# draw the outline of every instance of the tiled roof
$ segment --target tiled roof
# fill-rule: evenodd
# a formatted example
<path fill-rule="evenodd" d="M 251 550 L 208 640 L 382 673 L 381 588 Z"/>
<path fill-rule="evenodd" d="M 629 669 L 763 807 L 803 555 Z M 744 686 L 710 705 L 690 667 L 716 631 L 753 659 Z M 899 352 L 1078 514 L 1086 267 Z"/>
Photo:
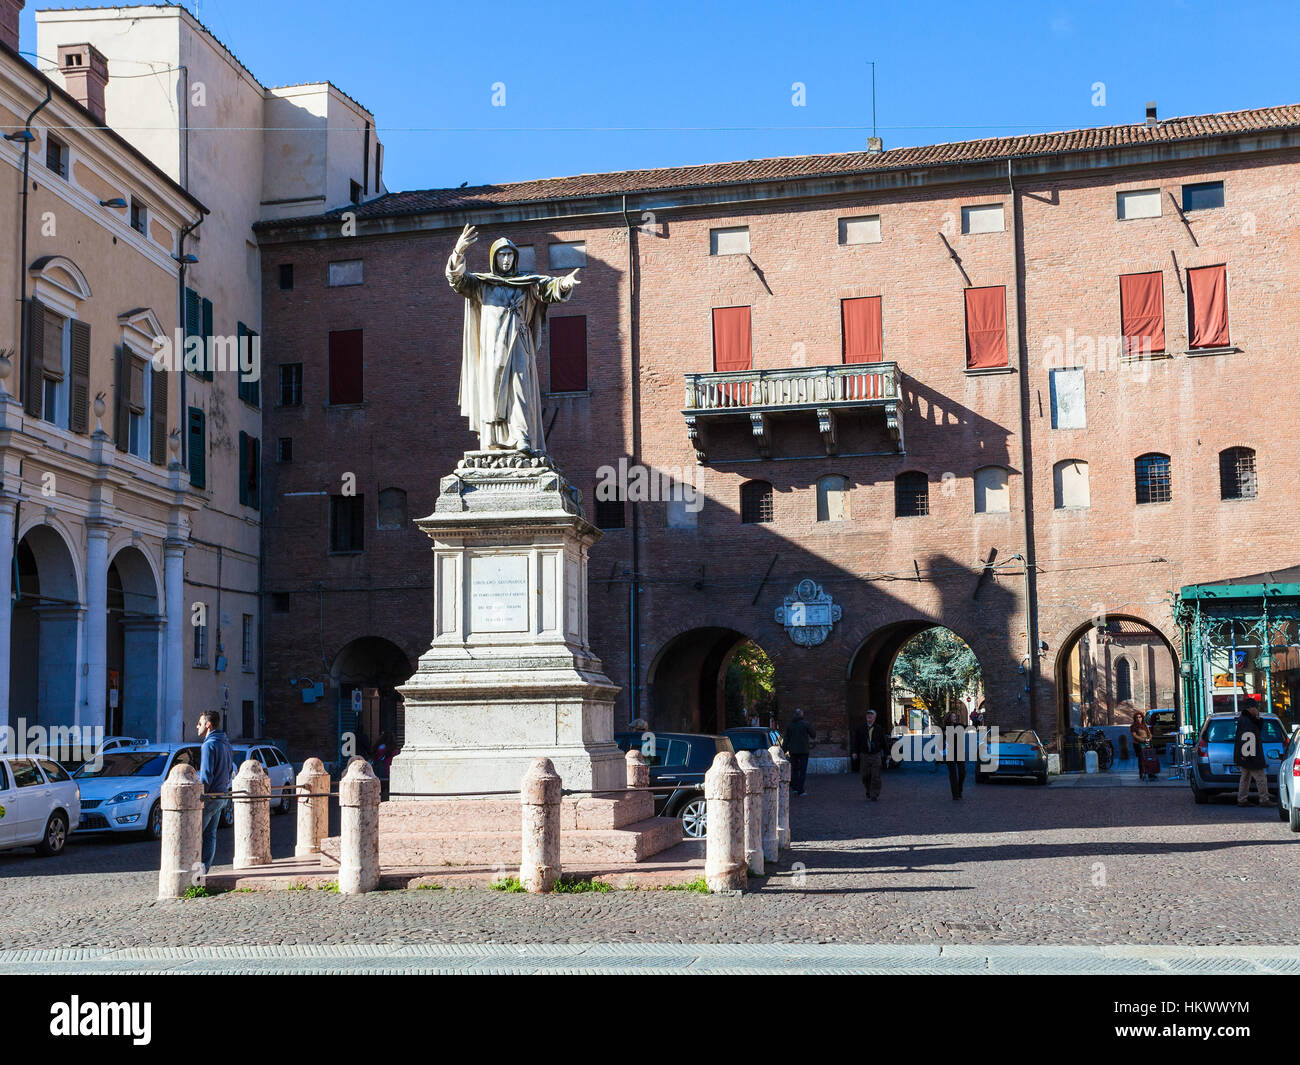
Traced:
<path fill-rule="evenodd" d="M 1135 147 L 1212 137 L 1300 128 L 1300 103 L 1269 108 L 1161 120 L 1149 126 L 1145 123 L 993 138 L 894 149 L 877 153 L 862 151 L 820 155 L 781 157 L 687 166 L 577 175 L 503 184 L 389 193 L 358 206 L 350 205 L 327 213 L 353 211 L 359 219 L 390 217 L 557 200 L 685 189 L 754 182 L 840 176 L 877 171 L 941 166 L 1104 149 Z M 286 219 L 259 223 L 259 228 L 277 228 L 300 220 Z"/>

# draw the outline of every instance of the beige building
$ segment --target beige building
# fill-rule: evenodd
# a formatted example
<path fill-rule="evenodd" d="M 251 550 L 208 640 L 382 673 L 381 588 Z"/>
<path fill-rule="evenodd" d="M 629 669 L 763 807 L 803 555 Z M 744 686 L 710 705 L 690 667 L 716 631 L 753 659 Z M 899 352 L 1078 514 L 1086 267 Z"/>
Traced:
<path fill-rule="evenodd" d="M 103 123 L 103 64 L 95 52 L 80 46 L 58 54 L 65 75 L 45 76 L 17 54 L 17 16 L 23 0 L 0 0 L 0 214 L 8 220 L 0 247 L 0 277 L 11 296 L 0 302 L 0 541 L 8 545 L 12 563 L 0 566 L 0 724 L 17 728 L 79 724 L 150 737 L 177 735 L 184 707 L 186 626 L 183 575 L 207 502 L 194 491 L 180 457 L 184 375 L 154 364 L 155 338 L 173 334 L 179 323 L 182 233 L 202 216 L 202 203 Z"/>
<path fill-rule="evenodd" d="M 207 362 L 176 374 L 180 379 L 173 422 L 181 427 L 181 458 L 201 506 L 194 517 L 185 558 L 184 610 L 189 621 L 181 654 L 184 664 L 184 715 L 168 721 L 165 739 L 178 740 L 204 707 L 226 710 L 231 735 L 262 736 L 261 637 L 259 570 L 262 464 L 291 457 L 262 453 L 262 406 L 295 394 L 292 371 L 273 382 L 260 380 L 261 264 L 252 226 L 259 219 L 314 214 L 382 193 L 382 152 L 370 113 L 329 83 L 267 89 L 189 11 L 174 5 L 37 11 L 37 54 L 60 65 L 50 76 L 102 93 L 108 122 L 161 171 L 204 204 L 209 212 L 176 251 L 198 260 L 185 266 L 180 312 L 185 336 L 204 336 Z M 101 58 L 105 80 L 84 79 L 64 58 L 76 50 Z M 282 288 L 294 285 L 292 269 L 277 278 Z"/>

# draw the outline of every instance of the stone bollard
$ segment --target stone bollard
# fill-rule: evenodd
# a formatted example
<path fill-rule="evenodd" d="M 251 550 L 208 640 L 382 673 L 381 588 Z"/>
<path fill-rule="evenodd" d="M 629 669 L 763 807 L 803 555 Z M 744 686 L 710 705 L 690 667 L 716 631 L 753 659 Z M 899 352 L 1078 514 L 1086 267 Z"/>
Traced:
<path fill-rule="evenodd" d="M 719 752 L 705 777 L 706 821 L 706 856 L 705 879 L 710 892 L 742 890 L 746 883 L 744 820 L 745 778 L 738 766 L 735 755 L 729 752 Z"/>
<path fill-rule="evenodd" d="M 650 782 L 649 773 L 649 767 L 640 749 L 633 748 L 626 753 L 626 787 L 631 788 L 647 788 Z"/>
<path fill-rule="evenodd" d="M 180 762 L 173 767 L 161 790 L 162 828 L 158 899 L 182 898 L 187 889 L 198 881 L 195 874 L 201 868 L 202 848 L 202 788 L 195 767 Z"/>
<path fill-rule="evenodd" d="M 762 805 L 762 771 L 754 757 L 754 753 L 746 750 L 736 753 L 737 763 L 745 779 L 744 818 L 745 860 L 751 876 L 764 876 Z"/>
<path fill-rule="evenodd" d="M 378 827 L 381 783 L 366 760 L 362 759 L 350 763 L 340 783 L 339 796 L 341 819 L 340 857 L 338 885 L 341 894 L 358 894 L 374 890 L 379 884 L 379 832 Z"/>
<path fill-rule="evenodd" d="M 263 766 L 252 756 L 245 758 L 231 785 L 233 795 L 235 844 L 233 868 L 242 869 L 270 863 L 270 781 Z"/>
<path fill-rule="evenodd" d="M 328 794 L 331 789 L 331 781 L 321 759 L 313 757 L 306 760 L 295 781 L 300 793 L 297 799 L 297 840 L 295 850 L 295 857 L 308 857 L 320 852 L 320 841 L 328 835 Z"/>
<path fill-rule="evenodd" d="M 751 753 L 761 772 L 762 788 L 761 798 L 762 808 L 762 847 L 765 864 L 774 863 L 779 859 L 778 832 L 779 784 L 779 771 L 768 750 L 761 748 Z"/>
<path fill-rule="evenodd" d="M 778 810 L 778 849 L 787 849 L 790 844 L 790 784 L 792 777 L 792 766 L 788 757 L 779 746 L 775 745 L 769 748 L 769 753 L 777 767 L 779 775 Z"/>
<path fill-rule="evenodd" d="M 536 758 L 522 780 L 521 787 L 522 823 L 522 842 L 519 878 L 529 893 L 550 892 L 560 873 L 560 809 L 562 794 L 562 782 L 549 758 Z"/>

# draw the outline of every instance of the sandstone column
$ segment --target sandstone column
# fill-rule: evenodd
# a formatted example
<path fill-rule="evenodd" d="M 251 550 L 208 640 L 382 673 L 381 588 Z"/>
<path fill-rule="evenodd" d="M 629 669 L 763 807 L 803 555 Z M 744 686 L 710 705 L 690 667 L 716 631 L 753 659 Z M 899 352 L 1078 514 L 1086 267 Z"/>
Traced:
<path fill-rule="evenodd" d="M 331 783 L 329 775 L 325 770 L 321 759 L 314 757 L 306 760 L 295 781 L 301 794 L 297 797 L 297 838 L 295 850 L 295 857 L 306 857 L 319 853 L 321 839 L 328 835 L 328 795 Z M 302 797 L 308 793 L 312 797 Z"/>
<path fill-rule="evenodd" d="M 258 761 L 250 755 L 243 762 L 231 785 L 233 795 L 235 844 L 233 867 L 237 869 L 249 868 L 270 863 L 270 781 L 264 769 Z"/>
<path fill-rule="evenodd" d="M 754 761 L 759 765 L 762 776 L 762 847 L 765 864 L 777 861 L 779 856 L 778 831 L 779 809 L 779 771 L 769 752 L 765 748 L 753 752 Z"/>
<path fill-rule="evenodd" d="M 744 801 L 745 779 L 737 764 L 735 755 L 729 752 L 719 752 L 705 777 L 706 819 L 706 860 L 705 877 L 709 890 L 714 892 L 744 889 L 746 882 L 746 866 L 744 852 Z"/>
<path fill-rule="evenodd" d="M 562 794 L 562 782 L 549 758 L 538 758 L 533 761 L 521 784 L 522 826 L 522 846 L 519 878 L 530 893 L 550 892 L 560 872 L 560 806 Z"/>
<path fill-rule="evenodd" d="M 194 767 L 182 763 L 174 766 L 161 790 L 162 829 L 158 899 L 181 898 L 192 884 L 200 883 L 195 873 L 201 870 L 202 818 L 202 787 Z"/>
<path fill-rule="evenodd" d="M 736 755 L 737 763 L 745 779 L 744 804 L 744 856 L 750 875 L 764 876 L 762 828 L 762 772 L 751 751 L 741 751 Z"/>
<path fill-rule="evenodd" d="M 777 767 L 779 776 L 778 813 L 778 849 L 787 849 L 790 844 L 790 784 L 792 777 L 792 766 L 784 751 L 777 744 L 769 748 L 769 753 Z"/>
<path fill-rule="evenodd" d="M 381 783 L 366 760 L 358 758 L 350 763 L 340 783 L 339 794 L 341 817 L 339 892 L 350 894 L 365 893 L 375 889 L 379 882 L 379 852 L 378 825 Z"/>

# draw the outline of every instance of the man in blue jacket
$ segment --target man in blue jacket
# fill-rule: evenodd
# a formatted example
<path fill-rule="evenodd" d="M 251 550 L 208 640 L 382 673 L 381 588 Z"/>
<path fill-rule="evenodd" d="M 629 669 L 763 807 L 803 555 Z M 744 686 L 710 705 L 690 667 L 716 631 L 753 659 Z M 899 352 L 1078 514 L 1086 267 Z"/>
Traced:
<path fill-rule="evenodd" d="M 215 859 L 218 829 L 228 798 L 206 798 L 210 794 L 228 793 L 230 789 L 232 774 L 232 749 L 226 734 L 221 728 L 220 712 L 210 710 L 201 712 L 196 729 L 202 743 L 199 775 L 204 794 L 202 829 L 202 860 L 205 874 L 209 872 Z"/>

